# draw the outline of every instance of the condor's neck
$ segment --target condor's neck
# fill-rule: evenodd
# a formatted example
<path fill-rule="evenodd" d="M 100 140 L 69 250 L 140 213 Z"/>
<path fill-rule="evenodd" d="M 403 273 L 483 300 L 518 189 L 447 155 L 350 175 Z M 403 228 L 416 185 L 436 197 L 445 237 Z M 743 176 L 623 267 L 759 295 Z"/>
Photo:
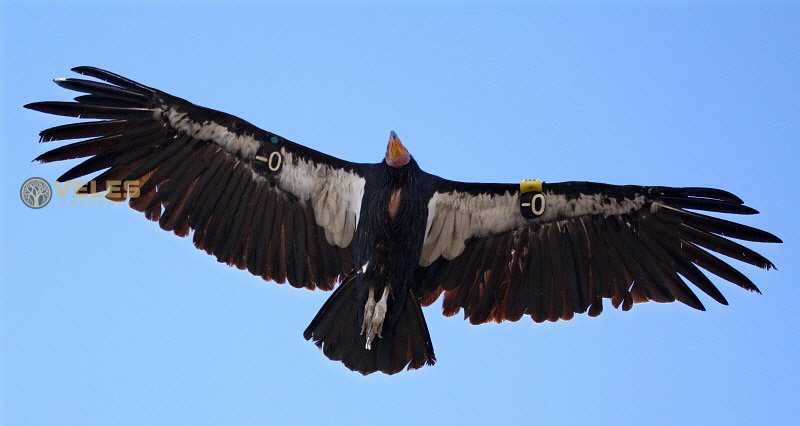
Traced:
<path fill-rule="evenodd" d="M 382 163 L 374 170 L 373 179 L 367 179 L 367 186 L 364 198 L 364 206 L 368 205 L 378 207 L 374 212 L 388 213 L 389 217 L 394 220 L 404 204 L 410 203 L 414 206 L 427 206 L 427 200 L 424 199 L 425 175 L 413 160 L 407 166 L 397 169 Z"/>
<path fill-rule="evenodd" d="M 413 185 L 421 171 L 415 161 L 413 159 L 406 165 L 397 169 L 384 163 L 381 168 L 381 179 L 387 189 L 407 188 Z"/>

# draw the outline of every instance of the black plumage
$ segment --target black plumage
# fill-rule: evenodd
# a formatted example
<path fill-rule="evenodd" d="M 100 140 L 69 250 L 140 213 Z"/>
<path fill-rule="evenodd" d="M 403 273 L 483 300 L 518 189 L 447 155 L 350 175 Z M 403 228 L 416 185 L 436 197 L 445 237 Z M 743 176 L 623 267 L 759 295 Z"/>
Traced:
<path fill-rule="evenodd" d="M 81 93 L 73 102 L 35 102 L 25 107 L 54 115 L 96 119 L 53 127 L 40 132 L 40 142 L 78 140 L 45 152 L 35 159 L 41 163 L 83 159 L 57 179 L 65 181 L 100 172 L 83 190 L 101 193 L 122 182 L 137 184 L 139 196 L 108 192 L 107 199 L 124 202 L 175 235 L 192 237 L 195 245 L 221 261 L 268 280 L 310 289 L 335 290 L 303 333 L 329 357 L 364 375 L 377 371 L 389 374 L 433 364 L 436 360 L 422 309 L 443 296 L 442 311 L 447 316 L 461 312 L 472 323 L 515 321 L 526 315 L 536 322 L 567 320 L 580 313 L 601 315 L 605 298 L 616 308 L 630 310 L 635 303 L 679 301 L 696 309 L 705 309 L 688 282 L 720 304 L 729 303 L 706 272 L 751 291 L 760 291 L 751 280 L 716 254 L 764 269 L 775 268 L 764 256 L 732 239 L 756 242 L 780 242 L 779 238 L 763 230 L 707 215 L 702 212 L 750 215 L 759 213 L 729 191 L 696 187 L 675 188 L 578 182 L 548 183 L 527 180 L 519 184 L 453 182 L 424 172 L 392 131 L 383 161 L 373 164 L 351 163 L 302 146 L 229 114 L 202 107 L 117 75 L 94 67 L 76 67 L 73 71 L 95 79 L 56 79 L 58 86 Z"/>

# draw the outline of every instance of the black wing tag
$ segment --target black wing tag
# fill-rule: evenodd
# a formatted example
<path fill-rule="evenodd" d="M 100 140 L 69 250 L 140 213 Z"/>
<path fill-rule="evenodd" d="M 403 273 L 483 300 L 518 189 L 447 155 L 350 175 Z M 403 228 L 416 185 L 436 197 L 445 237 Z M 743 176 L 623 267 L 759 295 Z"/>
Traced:
<path fill-rule="evenodd" d="M 520 211 L 523 217 L 529 219 L 533 219 L 539 217 L 544 213 L 546 206 L 545 197 L 543 193 L 543 182 L 536 180 L 525 180 L 520 183 Z"/>
<path fill-rule="evenodd" d="M 262 143 L 261 147 L 254 158 L 255 161 L 253 165 L 256 170 L 268 176 L 272 176 L 273 177 L 279 173 L 283 165 L 284 158 L 280 149 L 281 145 L 281 139 L 277 136 L 272 136 L 269 140 L 270 143 Z"/>

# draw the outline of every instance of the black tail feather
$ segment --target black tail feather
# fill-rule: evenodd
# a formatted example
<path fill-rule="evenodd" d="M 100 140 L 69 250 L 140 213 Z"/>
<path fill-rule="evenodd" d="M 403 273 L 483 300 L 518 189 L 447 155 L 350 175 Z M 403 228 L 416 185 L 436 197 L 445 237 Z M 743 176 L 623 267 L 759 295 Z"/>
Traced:
<path fill-rule="evenodd" d="M 406 369 L 415 369 L 435 364 L 435 357 L 431 340 L 421 308 L 415 296 L 410 292 L 407 296 L 398 320 L 391 329 L 384 329 L 383 336 L 372 343 L 372 350 L 365 349 L 366 339 L 360 332 L 355 280 L 349 278 L 339 286 L 322 307 L 304 333 L 304 337 L 317 345 L 329 359 L 343 362 L 346 367 L 365 375 L 378 371 L 388 374 L 394 374 Z"/>

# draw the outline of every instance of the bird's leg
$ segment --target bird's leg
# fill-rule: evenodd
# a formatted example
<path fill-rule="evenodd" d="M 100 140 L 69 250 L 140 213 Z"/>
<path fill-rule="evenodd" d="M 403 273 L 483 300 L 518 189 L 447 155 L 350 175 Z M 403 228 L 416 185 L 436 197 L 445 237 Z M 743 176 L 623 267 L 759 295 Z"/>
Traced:
<path fill-rule="evenodd" d="M 373 287 L 369 289 L 368 299 L 365 308 L 364 320 L 362 324 L 361 334 L 366 333 L 366 342 L 365 349 L 371 350 L 371 344 L 375 339 L 376 334 L 381 339 L 383 325 L 387 308 L 388 295 L 390 290 L 390 286 L 385 285 L 380 300 L 376 303 L 374 300 L 374 292 Z"/>
<path fill-rule="evenodd" d="M 371 321 L 376 303 L 374 299 L 374 288 L 370 286 L 368 291 L 368 295 L 364 311 L 364 317 L 362 321 L 362 325 L 360 334 L 364 334 L 366 330 L 367 332 L 369 322 Z M 367 345 L 369 346 L 369 342 Z"/>
<path fill-rule="evenodd" d="M 382 332 L 385 315 L 387 311 L 387 307 L 388 295 L 390 291 L 390 286 L 385 284 L 381 297 L 376 305 L 371 324 L 373 326 L 371 330 L 368 330 L 369 335 L 372 335 L 374 340 L 374 335 L 377 334 L 379 338 L 382 338 Z"/>

